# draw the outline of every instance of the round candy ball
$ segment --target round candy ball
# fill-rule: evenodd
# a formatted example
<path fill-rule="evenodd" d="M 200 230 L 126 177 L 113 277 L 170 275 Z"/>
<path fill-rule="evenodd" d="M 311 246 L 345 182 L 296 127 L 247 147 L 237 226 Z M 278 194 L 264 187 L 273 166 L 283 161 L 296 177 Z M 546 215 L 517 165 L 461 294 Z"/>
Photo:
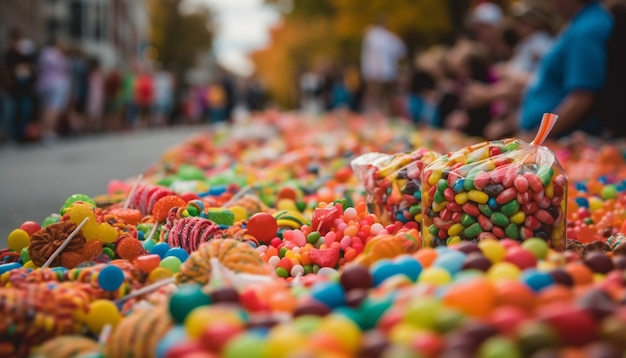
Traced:
<path fill-rule="evenodd" d="M 320 282 L 313 286 L 310 292 L 312 298 L 327 305 L 330 308 L 334 308 L 342 306 L 346 304 L 345 292 L 343 288 L 339 283 L 335 282 Z"/>
<path fill-rule="evenodd" d="M 189 254 L 183 249 L 179 247 L 175 247 L 168 250 L 165 255 L 166 258 L 172 256 L 177 257 L 181 262 L 185 262 L 189 256 Z"/>
<path fill-rule="evenodd" d="M 247 233 L 251 235 L 261 242 L 264 243 L 268 243 L 276 236 L 278 228 L 277 221 L 270 213 L 260 212 L 253 215 L 250 218 L 247 224 Z"/>
<path fill-rule="evenodd" d="M 180 259 L 177 257 L 173 256 L 169 256 L 162 259 L 159 265 L 160 267 L 165 268 L 172 272 L 173 273 L 178 273 L 182 264 Z"/>
<path fill-rule="evenodd" d="M 122 270 L 118 267 L 113 265 L 108 265 L 101 270 L 98 276 L 98 283 L 101 288 L 106 291 L 116 291 L 122 284 L 124 280 L 124 274 Z"/>
<path fill-rule="evenodd" d="M 260 335 L 249 333 L 243 333 L 229 340 L 223 348 L 221 355 L 225 358 L 238 358 L 242 357 L 253 358 L 260 358 L 265 357 L 264 351 L 265 339 Z"/>
<path fill-rule="evenodd" d="M 25 231 L 31 236 L 36 232 L 40 230 L 41 228 L 41 224 L 40 226 L 37 222 L 31 221 L 25 221 L 25 222 L 21 224 L 19 228 Z"/>
<path fill-rule="evenodd" d="M 12 251 L 17 252 L 21 252 L 22 249 L 30 244 L 30 236 L 26 230 L 20 229 L 15 229 L 9 233 L 7 240 L 8 240 L 8 246 Z"/>
<path fill-rule="evenodd" d="M 211 302 L 210 297 L 202 291 L 201 286 L 197 284 L 184 284 L 179 287 L 172 295 L 169 302 L 169 312 L 175 323 L 182 324 L 189 313 L 197 307 L 209 305 Z"/>
<path fill-rule="evenodd" d="M 166 254 L 171 248 L 167 243 L 162 242 L 162 243 L 155 244 L 150 251 L 151 254 L 155 254 L 159 255 L 162 259 L 164 258 Z"/>
<path fill-rule="evenodd" d="M 92 302 L 89 310 L 84 319 L 87 326 L 91 332 L 97 335 L 99 334 L 104 326 L 110 324 L 114 328 L 121 319 L 121 316 L 116 305 L 112 301 L 104 299 L 99 299 Z"/>

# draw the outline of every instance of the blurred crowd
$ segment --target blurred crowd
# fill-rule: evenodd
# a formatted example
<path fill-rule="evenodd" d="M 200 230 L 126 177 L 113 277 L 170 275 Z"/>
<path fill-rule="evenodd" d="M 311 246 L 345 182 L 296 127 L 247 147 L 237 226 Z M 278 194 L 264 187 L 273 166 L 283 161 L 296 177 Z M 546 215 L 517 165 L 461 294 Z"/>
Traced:
<path fill-rule="evenodd" d="M 219 67 L 211 69 L 209 76 L 198 76 L 190 79 L 187 72 L 177 73 L 164 68 L 153 62 L 136 60 L 126 69 L 116 67 L 104 69 L 97 57 L 87 55 L 81 48 L 70 46 L 60 38 L 52 39 L 49 43 L 39 46 L 21 34 L 19 29 L 13 29 L 9 34 L 9 46 L 4 52 L 0 66 L 0 142 L 27 142 L 40 141 L 51 143 L 62 137 L 184 124 L 230 121 L 235 106 L 239 105 L 250 111 L 260 110 L 265 106 L 267 96 L 261 82 L 255 78 L 239 78 Z"/>
<path fill-rule="evenodd" d="M 506 8 L 488 1 L 480 1 L 469 11 L 464 31 L 450 43 L 424 48 L 407 48 L 405 41 L 389 29 L 384 13 L 366 30 L 362 39 L 360 64 L 337 64 L 330 60 L 301 71 L 294 83 L 297 107 L 305 112 L 319 113 L 338 109 L 410 120 L 419 125 L 458 130 L 470 135 L 493 139 L 514 135 L 527 139 L 535 132 L 544 112 L 557 113 L 560 118 L 551 133 L 562 137 L 578 130 L 605 137 L 626 137 L 626 0 L 521 0 Z M 136 61 L 128 68 L 103 68 L 97 58 L 88 56 L 78 47 L 70 47 L 58 39 L 44 45 L 35 44 L 16 29 L 9 33 L 9 47 L 5 49 L 0 64 L 0 141 L 54 141 L 57 137 L 185 124 L 231 121 L 236 107 L 254 111 L 264 109 L 271 101 L 261 81 L 254 77 L 240 78 L 219 67 L 212 69 L 208 79 L 185 72 L 176 73 L 149 61 Z"/>
<path fill-rule="evenodd" d="M 424 49 L 411 49 L 387 27 L 384 15 L 367 30 L 363 38 L 360 67 L 321 65 L 300 77 L 300 107 L 327 110 L 342 108 L 366 114 L 376 114 L 411 120 L 417 124 L 462 131 L 469 135 L 495 139 L 512 135 L 532 139 L 544 113 L 551 112 L 560 116 L 552 132 L 557 137 L 580 131 L 605 137 L 626 137 L 626 20 L 626 8 L 624 1 L 572 0 L 523 0 L 505 8 L 488 1 L 480 2 L 469 12 L 465 29 L 450 45 L 439 45 Z"/>

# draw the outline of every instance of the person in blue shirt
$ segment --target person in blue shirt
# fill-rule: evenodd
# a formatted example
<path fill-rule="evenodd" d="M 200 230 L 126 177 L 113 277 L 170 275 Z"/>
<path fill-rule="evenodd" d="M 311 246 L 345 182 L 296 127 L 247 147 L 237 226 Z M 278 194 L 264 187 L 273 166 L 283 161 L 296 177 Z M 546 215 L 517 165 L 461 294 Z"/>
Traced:
<path fill-rule="evenodd" d="M 607 53 L 606 46 L 613 27 L 613 18 L 598 0 L 551 0 L 555 12 L 567 21 L 552 48 L 541 61 L 536 76 L 526 89 L 520 110 L 518 126 L 521 131 L 534 132 L 539 125 L 543 114 L 547 112 L 558 114 L 559 119 L 551 132 L 556 136 L 563 136 L 579 129 L 596 135 L 600 128 L 599 123 L 592 110 L 596 94 L 603 86 L 606 76 Z"/>

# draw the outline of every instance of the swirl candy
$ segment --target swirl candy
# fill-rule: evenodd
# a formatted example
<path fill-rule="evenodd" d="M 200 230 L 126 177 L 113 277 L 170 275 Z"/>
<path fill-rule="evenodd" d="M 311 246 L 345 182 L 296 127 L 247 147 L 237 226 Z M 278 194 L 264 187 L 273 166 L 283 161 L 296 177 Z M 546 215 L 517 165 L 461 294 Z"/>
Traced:
<path fill-rule="evenodd" d="M 392 155 L 384 155 L 377 153 L 365 154 L 355 159 L 351 164 L 354 171 L 363 182 L 368 195 L 368 203 L 370 211 L 378 217 L 383 225 L 391 224 L 396 221 L 405 223 L 411 221 L 421 224 L 422 220 L 421 191 L 422 187 L 421 178 L 423 169 L 441 155 L 425 148 L 421 148 L 410 153 L 399 153 Z"/>
<path fill-rule="evenodd" d="M 170 246 L 183 248 L 186 252 L 191 253 L 197 250 L 200 245 L 212 238 L 221 237 L 222 233 L 218 225 L 210 220 L 200 217 L 189 217 L 179 219 L 174 223 L 168 231 L 163 234 L 165 241 L 167 241 Z"/>
<path fill-rule="evenodd" d="M 567 177 L 554 155 L 548 148 L 535 144 L 544 141 L 535 139 L 532 145 L 513 138 L 503 140 L 480 143 L 442 157 L 426 168 L 423 179 L 423 193 L 424 220 L 423 235 L 425 245 L 433 247 L 454 244 L 465 240 L 478 241 L 489 238 L 522 240 L 538 237 L 548 241 L 552 248 L 560 250 L 565 248 L 565 231 L 567 192 Z M 540 135 L 547 136 L 544 126 L 550 126 L 545 116 Z"/>

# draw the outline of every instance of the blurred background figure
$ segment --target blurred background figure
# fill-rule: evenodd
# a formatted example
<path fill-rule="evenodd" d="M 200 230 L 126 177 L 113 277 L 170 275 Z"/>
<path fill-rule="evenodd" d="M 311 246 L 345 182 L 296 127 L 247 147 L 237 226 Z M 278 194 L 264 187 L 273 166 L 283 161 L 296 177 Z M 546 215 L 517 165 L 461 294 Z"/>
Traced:
<path fill-rule="evenodd" d="M 519 122 L 519 130 L 531 132 L 535 131 L 541 120 L 543 113 L 549 112 L 558 114 L 560 118 L 551 133 L 558 137 L 580 129 L 593 134 L 600 133 L 600 122 L 593 110 L 596 95 L 605 83 L 607 71 L 607 45 L 613 26 L 613 18 L 598 0 L 550 0 L 554 13 L 561 17 L 566 23 L 550 51 L 545 55 L 533 80 L 528 87 L 522 101 Z"/>
<path fill-rule="evenodd" d="M 397 90 L 397 84 L 399 72 L 399 61 L 407 56 L 407 48 L 403 41 L 395 34 L 387 28 L 387 19 L 385 15 L 379 15 L 375 24 L 367 28 L 363 40 L 361 54 L 361 68 L 365 89 L 363 104 L 363 111 L 368 114 L 376 113 L 388 116 L 392 114 L 392 102 Z"/>
<path fill-rule="evenodd" d="M 154 105 L 153 107 L 154 111 L 152 120 L 154 126 L 159 127 L 165 126 L 171 124 L 171 117 L 174 105 L 174 78 L 170 71 L 160 68 L 154 73 Z"/>
<path fill-rule="evenodd" d="M 155 90 L 154 79 L 150 70 L 146 64 L 139 67 L 139 72 L 135 80 L 133 91 L 133 99 L 137 118 L 134 125 L 138 128 L 148 128 L 151 124 L 150 120 L 152 113 L 152 107 L 154 103 L 155 95 Z"/>
<path fill-rule="evenodd" d="M 0 106 L 0 117 L 4 123 L 0 122 L 7 138 L 17 141 L 24 141 L 28 139 L 26 131 L 28 125 L 34 121 L 36 108 L 34 88 L 36 77 L 36 48 L 33 42 L 22 35 L 20 29 L 14 28 L 8 33 L 8 48 L 4 56 L 4 66 L 0 74 L 2 83 L 0 91 L 5 90 L 4 100 Z"/>
<path fill-rule="evenodd" d="M 58 37 L 54 37 L 41 51 L 39 55 L 37 64 L 38 68 L 37 91 L 41 105 L 41 136 L 44 143 L 53 143 L 58 137 L 58 129 L 61 117 L 66 112 L 71 94 L 71 78 L 69 58 L 66 55 L 63 41 Z"/>
<path fill-rule="evenodd" d="M 85 131 L 88 133 L 97 133 L 104 130 L 103 116 L 105 107 L 105 75 L 101 68 L 100 60 L 96 58 L 90 58 L 88 61 L 88 79 L 86 99 L 86 120 Z"/>
<path fill-rule="evenodd" d="M 510 59 L 495 65 L 496 81 L 488 85 L 477 83 L 470 84 L 465 91 L 463 100 L 468 108 L 474 108 L 480 106 L 498 104 L 497 112 L 492 111 L 493 118 L 485 130 L 484 136 L 490 139 L 496 139 L 514 134 L 516 129 L 516 112 L 521 100 L 523 91 L 537 69 L 540 62 L 551 47 L 553 26 L 546 3 L 542 1 L 527 1 L 514 3 L 511 12 L 517 42 Z"/>
<path fill-rule="evenodd" d="M 469 18 L 469 22 L 468 26 L 470 34 L 477 43 L 481 44 L 484 48 L 486 59 L 491 63 L 497 62 L 507 58 L 508 53 L 505 42 L 503 40 L 503 29 L 504 15 L 500 6 L 491 2 L 481 2 L 473 8 Z"/>

